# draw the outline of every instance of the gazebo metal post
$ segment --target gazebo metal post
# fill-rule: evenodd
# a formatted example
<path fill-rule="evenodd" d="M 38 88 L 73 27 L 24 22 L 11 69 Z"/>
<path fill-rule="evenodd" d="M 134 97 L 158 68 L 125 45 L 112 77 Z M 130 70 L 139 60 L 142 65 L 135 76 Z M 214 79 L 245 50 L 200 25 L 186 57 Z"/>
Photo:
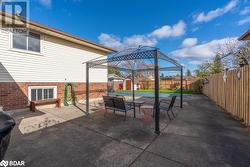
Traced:
<path fill-rule="evenodd" d="M 135 76 L 135 71 L 134 70 L 130 71 L 132 72 L 132 86 L 133 98 L 133 102 L 135 99 L 135 95 L 134 84 L 135 78 L 134 80 Z"/>
<path fill-rule="evenodd" d="M 181 67 L 181 81 L 180 94 L 180 108 L 183 108 L 183 67 Z"/>
<path fill-rule="evenodd" d="M 107 74 L 107 85 L 106 84 L 107 88 L 107 96 L 109 96 L 109 78 Z M 108 73 L 108 67 L 107 69 L 107 73 Z"/>
<path fill-rule="evenodd" d="M 89 63 L 86 63 L 86 112 L 89 113 L 89 91 L 90 93 L 89 88 Z"/>
<path fill-rule="evenodd" d="M 155 79 L 154 77 L 155 81 L 155 101 L 154 105 L 155 113 L 155 132 L 156 134 L 160 134 L 159 121 L 160 114 L 159 101 L 159 73 L 158 56 L 158 52 L 157 48 L 154 52 L 154 73 Z"/>

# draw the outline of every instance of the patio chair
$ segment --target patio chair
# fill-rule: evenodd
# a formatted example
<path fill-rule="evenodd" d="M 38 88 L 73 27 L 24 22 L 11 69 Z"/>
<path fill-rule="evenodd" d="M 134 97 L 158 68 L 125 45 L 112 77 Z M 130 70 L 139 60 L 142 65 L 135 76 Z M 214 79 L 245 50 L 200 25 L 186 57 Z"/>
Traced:
<path fill-rule="evenodd" d="M 125 98 L 117 97 L 113 97 L 113 99 L 115 110 L 116 111 L 124 112 L 125 114 L 124 122 L 126 120 L 127 114 L 128 111 L 134 109 L 134 107 L 126 103 L 127 102 L 123 99 Z"/>
<path fill-rule="evenodd" d="M 114 107 L 113 97 L 111 96 L 103 96 L 103 99 L 105 107 L 105 111 L 106 111 L 104 115 L 104 117 L 108 109 L 110 109 L 114 111 L 115 114 L 115 108 L 114 110 L 115 105 Z"/>
<path fill-rule="evenodd" d="M 174 118 L 175 116 L 173 112 L 173 109 L 175 101 L 177 96 L 172 96 L 172 98 L 169 104 L 169 101 L 163 100 L 160 101 L 160 110 L 165 110 L 166 111 L 169 118 L 171 121 L 171 118 L 169 114 L 169 112 L 171 112 Z M 168 104 L 169 105 L 164 105 L 164 104 Z"/>
<path fill-rule="evenodd" d="M 108 109 L 110 109 L 114 111 L 115 114 L 115 111 L 125 112 L 125 116 L 124 120 L 126 120 L 127 111 L 132 110 L 130 109 L 134 109 L 134 106 L 132 106 L 126 103 L 125 99 L 121 97 L 104 96 L 103 97 L 103 98 L 105 106 L 105 111 L 106 109 L 105 115 Z"/>
<path fill-rule="evenodd" d="M 124 96 L 122 95 L 117 95 L 113 96 L 103 96 L 104 103 L 108 105 L 105 107 L 113 109 L 114 107 L 114 105 L 113 101 L 114 97 L 116 97 L 123 98 L 126 103 L 127 104 L 131 105 L 131 102 L 128 102 L 126 101 Z"/>
<path fill-rule="evenodd" d="M 126 100 L 125 96 L 121 95 L 115 95 L 115 97 L 123 98 L 126 104 L 126 105 L 130 105 L 131 108 L 133 104 L 133 107 L 135 107 L 135 105 L 134 101 L 126 101 Z"/>

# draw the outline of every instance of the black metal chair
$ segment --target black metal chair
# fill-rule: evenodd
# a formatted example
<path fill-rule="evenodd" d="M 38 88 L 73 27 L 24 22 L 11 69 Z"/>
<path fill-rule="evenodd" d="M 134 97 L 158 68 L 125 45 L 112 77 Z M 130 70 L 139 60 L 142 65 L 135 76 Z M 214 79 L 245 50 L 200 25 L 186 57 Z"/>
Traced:
<path fill-rule="evenodd" d="M 173 112 L 173 109 L 175 101 L 177 96 L 172 96 L 172 98 L 169 104 L 169 101 L 163 100 L 160 101 L 160 110 L 165 110 L 166 111 L 169 118 L 171 121 L 171 118 L 169 114 L 169 112 L 171 112 L 174 118 L 175 116 Z M 164 104 L 168 104 L 169 105 L 164 105 Z"/>
<path fill-rule="evenodd" d="M 106 109 L 111 108 L 111 109 L 114 108 L 113 97 L 109 96 L 103 96 L 103 99 L 105 106 Z"/>
<path fill-rule="evenodd" d="M 115 97 L 107 96 L 103 96 L 103 100 L 104 100 L 106 113 L 108 109 L 110 109 L 114 111 L 114 114 L 116 110 L 117 111 L 124 112 L 125 113 L 125 117 L 124 120 L 126 120 L 127 115 L 127 111 L 132 110 L 130 109 L 134 109 L 134 107 L 130 105 L 126 104 L 125 99 L 122 97 Z"/>
<path fill-rule="evenodd" d="M 121 95 L 115 95 L 115 97 L 118 97 L 123 98 L 127 106 L 128 104 L 130 107 L 134 107 L 135 109 L 135 105 L 134 101 L 126 101 L 125 96 Z"/>
<path fill-rule="evenodd" d="M 108 109 L 113 110 L 115 114 L 114 104 L 113 99 L 113 97 L 109 96 L 103 96 L 103 99 L 106 113 L 105 111 L 104 116 L 106 115 Z"/>
<path fill-rule="evenodd" d="M 127 111 L 132 110 L 130 109 L 134 109 L 135 108 L 130 105 L 127 105 L 124 99 L 119 97 L 114 97 L 114 104 L 117 112 L 118 111 L 126 113 L 125 114 L 125 116 L 124 120 L 126 120 L 127 115 Z"/>

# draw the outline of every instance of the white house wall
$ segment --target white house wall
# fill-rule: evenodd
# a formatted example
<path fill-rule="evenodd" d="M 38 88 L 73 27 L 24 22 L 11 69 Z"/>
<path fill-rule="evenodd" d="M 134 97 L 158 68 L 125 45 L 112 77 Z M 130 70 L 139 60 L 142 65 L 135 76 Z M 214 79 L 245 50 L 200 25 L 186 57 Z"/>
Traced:
<path fill-rule="evenodd" d="M 41 54 L 32 54 L 23 52 L 19 52 L 11 50 L 10 43 L 10 32 L 2 30 L 0 30 L 0 82 L 85 82 L 86 68 L 82 62 L 102 56 L 104 56 L 104 53 L 96 51 L 86 47 L 54 37 L 46 35 L 42 35 Z M 90 82 L 107 82 L 107 70 L 103 69 L 90 69 Z"/>

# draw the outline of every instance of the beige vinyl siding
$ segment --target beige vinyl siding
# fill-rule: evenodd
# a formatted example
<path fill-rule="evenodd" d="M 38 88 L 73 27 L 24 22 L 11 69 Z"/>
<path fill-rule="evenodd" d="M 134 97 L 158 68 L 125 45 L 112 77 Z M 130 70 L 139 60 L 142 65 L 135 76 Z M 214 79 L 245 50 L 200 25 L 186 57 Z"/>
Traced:
<path fill-rule="evenodd" d="M 81 63 L 94 58 L 102 56 L 105 54 L 96 50 L 85 47 L 81 45 L 75 44 L 68 41 L 47 35 L 41 35 L 42 43 L 41 54 L 33 54 L 22 52 L 17 52 L 10 49 L 10 34 L 8 31 L 0 30 L 0 82 L 65 82 L 85 82 L 85 65 Z M 107 82 L 107 70 L 103 69 L 90 69 L 90 82 Z"/>

